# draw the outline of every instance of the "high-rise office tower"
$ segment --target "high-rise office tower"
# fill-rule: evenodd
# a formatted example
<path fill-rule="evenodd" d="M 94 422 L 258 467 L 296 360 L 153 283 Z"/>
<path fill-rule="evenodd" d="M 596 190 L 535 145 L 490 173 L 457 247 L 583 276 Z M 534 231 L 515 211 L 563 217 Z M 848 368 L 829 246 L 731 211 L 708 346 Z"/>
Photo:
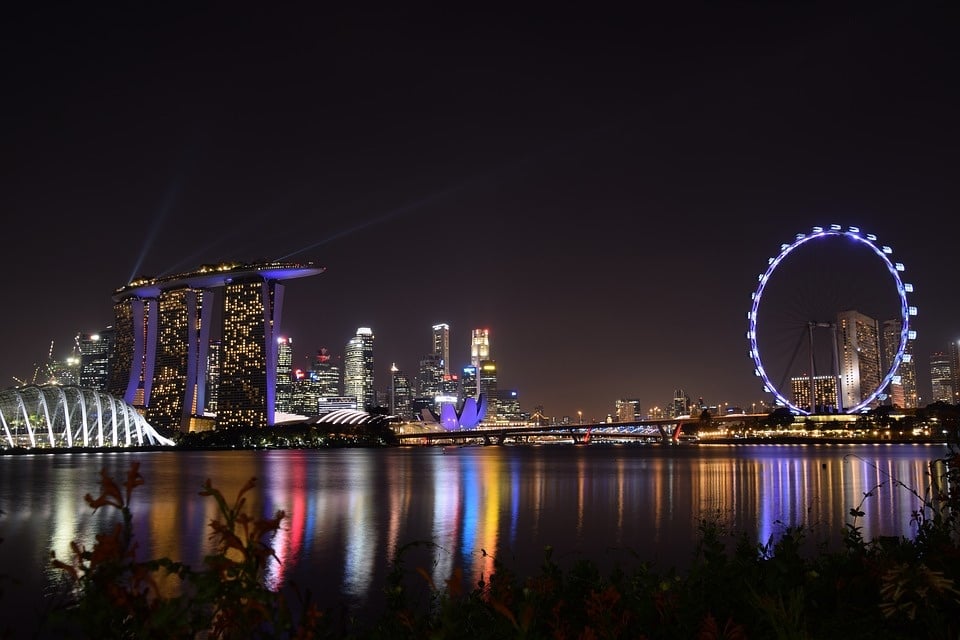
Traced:
<path fill-rule="evenodd" d="M 460 395 L 462 399 L 471 398 L 476 398 L 478 394 L 478 367 L 472 365 L 463 367 L 461 379 L 461 390 Z"/>
<path fill-rule="evenodd" d="M 308 360 L 308 370 L 296 369 L 293 376 L 292 399 L 292 413 L 300 415 L 311 416 L 319 415 L 321 401 L 326 408 L 335 404 L 340 408 L 343 402 L 340 389 L 341 385 L 340 369 L 326 348 L 322 348 Z M 352 398 L 348 406 L 343 408 L 356 408 L 356 401 Z"/>
<path fill-rule="evenodd" d="M 497 411 L 497 417 L 501 422 L 518 423 L 526 421 L 526 417 L 521 410 L 519 395 L 516 389 L 498 389 L 496 397 Z"/>
<path fill-rule="evenodd" d="M 490 333 L 489 329 L 475 329 L 472 331 L 471 346 L 471 365 L 480 368 L 482 361 L 491 359 L 490 338 Z"/>
<path fill-rule="evenodd" d="M 813 380 L 815 397 L 811 402 L 810 385 L 810 375 L 791 377 L 791 386 L 794 405 L 811 411 L 815 413 L 831 413 L 837 409 L 837 379 L 832 375 L 815 375 Z"/>
<path fill-rule="evenodd" d="M 399 416 L 403 420 L 409 420 L 413 418 L 411 409 L 412 393 L 410 386 L 408 377 L 394 364 L 391 365 L 391 385 L 389 403 L 390 411 L 391 415 Z"/>
<path fill-rule="evenodd" d="M 908 336 L 901 361 L 886 391 L 889 396 L 887 403 L 892 406 L 903 408 L 917 408 L 916 376 L 913 355 L 913 348 L 914 340 Z M 882 358 L 881 373 L 885 375 L 891 366 L 901 341 L 902 321 L 899 319 L 887 320 L 881 323 L 881 346 Z M 914 336 L 912 330 L 909 335 Z"/>
<path fill-rule="evenodd" d="M 397 371 L 394 375 L 394 415 L 398 415 L 403 420 L 410 420 L 414 418 L 412 409 L 413 391 L 408 376 L 402 371 Z"/>
<path fill-rule="evenodd" d="M 344 395 L 356 398 L 358 409 L 362 410 L 376 406 L 377 402 L 374 384 L 374 356 L 373 351 L 374 335 L 371 329 L 366 327 L 360 327 L 353 338 L 347 343 L 344 358 Z"/>
<path fill-rule="evenodd" d="M 615 402 L 615 409 L 617 422 L 632 422 L 641 418 L 641 407 L 639 399 L 620 399 Z"/>
<path fill-rule="evenodd" d="M 951 374 L 951 385 L 953 392 L 953 404 L 960 404 L 960 339 L 950 341 L 947 354 L 949 358 Z"/>
<path fill-rule="evenodd" d="M 276 385 L 276 411 L 283 413 L 293 413 L 293 400 L 292 396 L 293 386 L 293 357 L 292 338 L 282 336 L 277 338 L 277 362 Z"/>
<path fill-rule="evenodd" d="M 439 358 L 434 354 L 427 354 L 420 360 L 417 377 L 417 392 L 419 397 L 426 398 L 433 398 L 441 393 L 441 386 L 443 381 L 442 364 Z"/>
<path fill-rule="evenodd" d="M 682 389 L 677 389 L 674 393 L 674 397 L 670 407 L 670 413 L 669 417 L 675 417 L 685 415 L 689 415 L 691 410 L 691 401 L 689 395 Z"/>
<path fill-rule="evenodd" d="M 478 385 L 479 393 L 484 395 L 487 401 L 486 421 L 495 422 L 498 418 L 498 396 L 497 391 L 498 381 L 496 361 L 492 360 L 481 360 L 479 368 L 479 372 Z"/>
<path fill-rule="evenodd" d="M 207 355 L 206 380 L 206 401 L 204 409 L 204 413 L 216 414 L 217 410 L 220 375 L 220 364 L 221 344 L 220 340 L 210 340 Z"/>
<path fill-rule="evenodd" d="M 335 359 L 326 348 L 320 348 L 314 359 L 310 371 L 310 377 L 316 384 L 318 388 L 318 398 L 330 398 L 341 397 L 341 370 Z"/>
<path fill-rule="evenodd" d="M 939 351 L 931 354 L 929 360 L 931 384 L 931 403 L 941 402 L 952 404 L 954 395 L 952 384 L 952 375 L 949 354 Z"/>
<path fill-rule="evenodd" d="M 878 387 L 881 381 L 881 360 L 878 321 L 855 310 L 838 312 L 836 326 L 840 365 L 840 377 L 841 409 L 847 410 L 860 404 Z"/>
<path fill-rule="evenodd" d="M 291 408 L 289 413 L 299 415 L 309 416 L 315 413 L 318 402 L 317 386 L 310 377 L 309 371 L 298 368 L 293 370 L 291 384 Z"/>
<path fill-rule="evenodd" d="M 440 359 L 442 374 L 444 376 L 450 375 L 450 354 L 449 325 L 442 323 L 433 326 L 432 331 L 433 345 L 432 354 Z"/>
<path fill-rule="evenodd" d="M 440 386 L 440 394 L 449 397 L 454 397 L 459 399 L 461 388 L 459 376 L 455 375 L 444 376 Z"/>
<path fill-rule="evenodd" d="M 280 281 L 322 273 L 324 269 L 305 264 L 271 262 L 251 265 L 237 264 L 204 265 L 192 272 L 159 278 L 140 278 L 114 292 L 116 341 L 110 360 L 110 393 L 136 406 L 146 407 L 148 420 L 155 424 L 188 429 L 190 416 L 201 413 L 206 405 L 206 372 L 215 289 L 223 288 L 220 365 L 216 427 L 266 426 L 274 423 L 277 350 L 284 287 Z"/>
<path fill-rule="evenodd" d="M 77 335 L 76 344 L 80 359 L 79 386 L 98 391 L 106 391 L 109 380 L 109 360 L 114 341 L 114 331 L 112 326 L 92 334 L 86 333 Z"/>
<path fill-rule="evenodd" d="M 911 340 L 907 342 L 902 360 L 897 372 L 899 376 L 903 394 L 903 408 L 910 409 L 918 408 L 919 404 L 919 398 L 917 386 L 916 365 L 916 360 L 914 354 L 914 341 Z"/>

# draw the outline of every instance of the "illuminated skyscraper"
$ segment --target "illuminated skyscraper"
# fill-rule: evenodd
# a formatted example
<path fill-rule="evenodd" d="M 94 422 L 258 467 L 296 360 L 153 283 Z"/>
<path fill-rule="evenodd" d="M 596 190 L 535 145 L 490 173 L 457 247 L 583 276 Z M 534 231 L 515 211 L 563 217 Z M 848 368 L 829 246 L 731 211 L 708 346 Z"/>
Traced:
<path fill-rule="evenodd" d="M 472 331 L 471 348 L 471 365 L 480 368 L 481 362 L 491 358 L 490 339 L 490 333 L 489 329 L 475 329 Z"/>
<path fill-rule="evenodd" d="M 675 417 L 683 415 L 689 415 L 691 410 L 691 403 L 689 395 L 682 389 L 677 389 L 674 393 L 674 397 L 670 409 L 670 417 Z"/>
<path fill-rule="evenodd" d="M 109 359 L 113 346 L 115 333 L 112 327 L 107 327 L 98 333 L 90 334 L 79 334 L 76 339 L 80 360 L 79 386 L 97 391 L 106 391 L 109 381 Z"/>
<path fill-rule="evenodd" d="M 876 320 L 854 310 L 838 312 L 836 326 L 840 365 L 840 386 L 843 411 L 858 405 L 879 387 L 881 379 L 881 357 L 879 339 L 879 328 Z"/>
<path fill-rule="evenodd" d="M 309 369 L 305 371 L 297 369 L 294 375 L 292 413 L 307 416 L 316 416 L 320 411 L 321 403 L 326 407 L 342 405 L 341 382 L 341 373 L 339 367 L 326 348 L 321 348 L 311 360 Z M 356 401 L 351 399 L 350 408 L 356 408 Z"/>
<path fill-rule="evenodd" d="M 952 384 L 952 374 L 950 364 L 950 358 L 947 353 L 940 351 L 930 355 L 931 398 L 932 403 L 940 402 L 952 404 L 954 395 Z"/>
<path fill-rule="evenodd" d="M 498 417 L 498 396 L 497 391 L 498 381 L 496 361 L 492 360 L 482 360 L 479 367 L 479 377 L 478 382 L 479 394 L 483 394 L 486 398 L 487 404 L 486 420 L 492 422 L 496 421 Z"/>
<path fill-rule="evenodd" d="M 376 392 L 374 385 L 374 365 L 373 348 L 374 336 L 372 330 L 366 327 L 360 327 L 353 338 L 347 343 L 344 358 L 344 392 L 346 396 L 356 398 L 357 408 L 363 410 L 369 407 L 373 407 L 377 405 Z"/>
<path fill-rule="evenodd" d="M 616 422 L 632 422 L 642 417 L 641 408 L 639 399 L 620 399 L 615 402 Z"/>
<path fill-rule="evenodd" d="M 450 353 L 449 330 L 449 325 L 443 323 L 432 326 L 433 334 L 433 355 L 439 358 L 442 375 L 446 376 L 450 375 Z"/>
<path fill-rule="evenodd" d="M 517 423 L 524 422 L 528 417 L 521 412 L 519 393 L 514 389 L 498 389 L 496 398 L 497 412 L 498 419 L 502 422 Z"/>
<path fill-rule="evenodd" d="M 432 398 L 440 394 L 443 380 L 442 368 L 442 364 L 440 360 L 436 355 L 431 353 L 423 357 L 420 361 L 418 370 L 417 381 L 418 396 L 424 398 Z"/>
<path fill-rule="evenodd" d="M 899 375 L 903 392 L 903 408 L 911 409 L 918 408 L 919 404 L 919 398 L 917 386 L 916 365 L 916 361 L 913 351 L 914 342 L 912 340 L 907 343 L 901 364 L 897 371 Z"/>
<path fill-rule="evenodd" d="M 154 355 L 156 347 L 156 322 L 152 321 L 156 300 L 141 296 L 135 288 L 129 295 L 115 295 L 114 313 L 115 341 L 109 360 L 110 377 L 108 387 L 108 393 L 136 407 L 143 407 L 152 382 Z M 146 284 L 145 280 L 136 284 Z M 128 288 L 134 286 L 133 282 Z"/>
<path fill-rule="evenodd" d="M 468 398 L 476 398 L 478 394 L 478 367 L 470 365 L 463 368 L 463 372 L 461 378 L 461 397 L 465 399 Z"/>
<path fill-rule="evenodd" d="M 810 386 L 810 375 L 791 377 L 791 386 L 794 405 L 811 411 L 815 413 L 829 413 L 835 411 L 837 407 L 837 381 L 833 375 L 815 375 L 813 381 L 815 392 L 815 402 L 811 405 Z"/>
<path fill-rule="evenodd" d="M 391 377 L 390 410 L 391 414 L 398 416 L 403 420 L 413 420 L 412 405 L 413 396 L 408 377 L 395 364 L 391 366 Z"/>
<path fill-rule="evenodd" d="M 952 403 L 956 404 L 960 403 L 960 340 L 954 340 L 949 343 L 948 353 L 951 375 L 951 385 L 953 393 L 953 399 Z"/>
<path fill-rule="evenodd" d="M 220 340 L 210 340 L 209 349 L 207 355 L 206 380 L 206 401 L 204 409 L 204 413 L 216 414 L 217 410 L 220 375 L 220 362 L 221 344 Z"/>
<path fill-rule="evenodd" d="M 222 332 L 221 377 L 218 401 L 217 428 L 265 427 L 274 424 L 277 345 L 273 321 L 274 315 L 282 303 L 282 285 L 254 277 L 233 279 L 225 285 L 224 315 Z"/>
<path fill-rule="evenodd" d="M 235 264 L 205 265 L 193 272 L 160 278 L 140 278 L 117 290 L 114 295 L 116 341 L 111 355 L 109 392 L 136 406 L 145 407 L 150 424 L 184 430 L 190 428 L 190 416 L 201 414 L 206 406 L 208 353 L 215 289 L 224 289 L 221 327 L 216 427 L 265 426 L 274 424 L 277 357 L 277 343 L 284 287 L 279 281 L 323 273 L 323 269 L 307 264 L 265 263 L 251 265 Z"/>
<path fill-rule="evenodd" d="M 178 430 L 188 423 L 189 417 L 196 414 L 204 406 L 206 354 L 200 343 L 201 331 L 206 337 L 210 320 L 210 303 L 204 308 L 205 294 L 208 301 L 213 293 L 185 287 L 162 291 L 157 298 L 157 345 L 151 390 L 145 418 L 152 426 Z"/>
<path fill-rule="evenodd" d="M 902 408 L 916 408 L 918 401 L 917 396 L 915 364 L 913 354 L 913 340 L 909 338 L 906 342 L 901 362 L 891 381 L 887 390 L 889 397 L 887 404 Z M 900 344 L 902 324 L 900 319 L 884 321 L 881 326 L 882 365 L 881 370 L 883 375 L 889 370 Z"/>
<path fill-rule="evenodd" d="M 292 396 L 293 382 L 293 371 L 292 364 L 293 360 L 292 339 L 282 336 L 277 339 L 278 347 L 276 389 L 276 411 L 283 413 L 293 413 L 293 400 Z"/>

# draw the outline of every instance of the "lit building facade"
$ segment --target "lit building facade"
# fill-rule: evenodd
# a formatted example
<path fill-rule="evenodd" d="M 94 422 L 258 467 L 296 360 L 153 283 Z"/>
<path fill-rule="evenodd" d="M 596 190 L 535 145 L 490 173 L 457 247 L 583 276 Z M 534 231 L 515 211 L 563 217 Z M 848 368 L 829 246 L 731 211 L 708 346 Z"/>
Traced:
<path fill-rule="evenodd" d="M 669 417 L 676 417 L 690 414 L 691 406 L 691 401 L 689 395 L 682 389 L 677 389 L 674 393 L 674 397 L 670 407 Z"/>
<path fill-rule="evenodd" d="M 480 368 L 481 362 L 491 359 L 490 329 L 473 329 L 471 339 L 471 358 L 470 362 L 472 366 Z"/>
<path fill-rule="evenodd" d="M 391 367 L 391 384 L 390 411 L 391 415 L 399 416 L 401 420 L 409 420 L 413 419 L 412 406 L 413 393 L 408 376 L 394 364 Z"/>
<path fill-rule="evenodd" d="M 522 412 L 520 402 L 519 394 L 517 390 L 513 389 L 498 389 L 496 397 L 497 412 L 497 417 L 501 422 L 518 423 L 526 422 L 529 417 Z"/>
<path fill-rule="evenodd" d="M 109 383 L 109 359 L 113 346 L 115 333 L 112 326 L 93 334 L 79 334 L 76 339 L 80 360 L 79 387 L 105 392 Z"/>
<path fill-rule="evenodd" d="M 639 399 L 620 399 L 615 402 L 616 422 L 632 422 L 642 418 L 641 407 Z"/>
<path fill-rule="evenodd" d="M 376 391 L 374 385 L 374 335 L 371 329 L 367 327 L 360 327 L 353 338 L 347 343 L 344 355 L 344 395 L 348 397 L 355 397 L 358 410 L 364 410 L 377 405 Z"/>
<path fill-rule="evenodd" d="M 951 375 L 951 385 L 953 393 L 953 399 L 952 403 L 956 404 L 960 403 L 960 340 L 954 340 L 950 342 L 947 354 L 949 359 Z"/>
<path fill-rule="evenodd" d="M 201 360 L 200 340 L 208 341 L 211 304 L 204 305 L 205 294 L 208 301 L 212 296 L 212 292 L 186 287 L 161 291 L 156 302 L 156 347 L 150 397 L 146 412 L 147 419 L 153 426 L 177 430 L 189 422 L 189 416 L 197 414 L 197 407 L 204 407 L 206 352 Z"/>
<path fill-rule="evenodd" d="M 914 340 L 908 339 L 905 344 L 904 351 L 901 361 L 886 391 L 889 397 L 887 403 L 892 406 L 907 409 L 917 408 L 918 404 L 918 397 L 916 383 L 916 374 L 913 350 Z M 898 350 L 901 338 L 902 323 L 900 319 L 884 321 L 881 325 L 882 376 L 889 370 Z"/>
<path fill-rule="evenodd" d="M 115 341 L 110 360 L 109 392 L 145 410 L 153 425 L 189 430 L 190 418 L 211 405 L 207 401 L 210 332 L 215 292 L 222 289 L 222 317 L 219 358 L 219 379 L 216 384 L 216 428 L 271 425 L 274 421 L 276 385 L 277 342 L 284 288 L 280 281 L 322 273 L 324 269 L 306 264 L 278 263 L 205 265 L 193 272 L 158 278 L 140 278 L 114 292 Z"/>
<path fill-rule="evenodd" d="M 264 427 L 274 424 L 276 380 L 277 342 L 273 334 L 275 313 L 282 304 L 283 285 L 256 277 L 232 279 L 224 288 L 224 317 L 222 331 L 221 376 L 218 401 L 217 428 Z"/>
<path fill-rule="evenodd" d="M 276 411 L 283 413 L 293 413 L 293 338 L 282 336 L 277 338 L 277 362 L 276 385 Z"/>
<path fill-rule="evenodd" d="M 431 353 L 426 355 L 420 360 L 417 378 L 417 388 L 419 397 L 433 397 L 441 393 L 441 387 L 443 379 L 443 370 L 441 361 L 436 355 Z"/>
<path fill-rule="evenodd" d="M 460 394 L 462 398 L 476 398 L 478 394 L 478 367 L 472 365 L 463 367 L 461 378 L 461 389 Z"/>
<path fill-rule="evenodd" d="M 499 418 L 497 385 L 498 384 L 497 366 L 495 360 L 481 360 L 479 367 L 478 387 L 479 393 L 485 396 L 487 400 L 487 405 L 486 420 L 490 422 L 494 422 Z"/>
<path fill-rule="evenodd" d="M 221 343 L 219 339 L 210 341 L 207 354 L 206 383 L 206 400 L 204 412 L 208 414 L 216 414 L 220 376 L 220 363 Z"/>
<path fill-rule="evenodd" d="M 441 371 L 443 376 L 450 376 L 450 330 L 448 324 L 442 323 L 441 324 L 433 325 L 432 330 L 433 348 L 431 353 L 439 359 Z"/>
<path fill-rule="evenodd" d="M 791 388 L 794 405 L 808 410 L 814 413 L 831 413 L 837 411 L 837 379 L 831 375 L 814 375 L 813 380 L 815 398 L 813 402 L 811 400 L 809 375 L 791 377 Z"/>
<path fill-rule="evenodd" d="M 941 351 L 932 353 L 929 359 L 931 386 L 931 403 L 941 402 L 953 405 L 954 391 L 952 385 L 952 374 L 949 355 Z"/>
<path fill-rule="evenodd" d="M 309 370 L 296 369 L 293 374 L 292 393 L 292 409 L 290 413 L 307 416 L 314 416 L 320 414 L 320 403 L 325 400 L 338 398 L 342 398 L 340 369 L 334 358 L 326 348 L 321 348 L 311 360 Z M 356 401 L 352 400 L 352 408 L 356 409 Z"/>
<path fill-rule="evenodd" d="M 878 321 L 855 310 L 851 310 L 838 313 L 836 322 L 838 347 L 840 360 L 840 390 L 843 410 L 847 410 L 858 405 L 879 387 L 882 377 Z"/>
<path fill-rule="evenodd" d="M 143 297 L 134 292 L 130 296 L 115 297 L 114 311 L 115 343 L 109 361 L 109 376 L 108 393 L 136 407 L 143 407 L 151 386 L 156 344 L 156 322 L 151 320 L 156 300 Z M 146 295 L 159 293 L 151 291 Z"/>

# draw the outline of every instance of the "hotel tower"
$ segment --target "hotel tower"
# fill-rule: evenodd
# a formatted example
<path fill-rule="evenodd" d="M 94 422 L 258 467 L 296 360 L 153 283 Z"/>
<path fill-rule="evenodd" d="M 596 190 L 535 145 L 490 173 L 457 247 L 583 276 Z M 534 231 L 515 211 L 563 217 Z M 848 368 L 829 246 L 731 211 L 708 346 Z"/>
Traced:
<path fill-rule="evenodd" d="M 211 325 L 217 293 L 222 292 L 218 401 L 215 425 L 218 429 L 248 426 L 262 427 L 274 424 L 278 357 L 277 351 L 285 280 L 319 274 L 325 269 L 306 263 L 277 263 L 204 265 L 194 272 L 159 278 L 140 278 L 115 291 L 115 340 L 111 361 L 108 392 L 144 409 L 150 425 L 188 432 L 194 417 L 202 416 L 206 391 L 207 367 Z"/>

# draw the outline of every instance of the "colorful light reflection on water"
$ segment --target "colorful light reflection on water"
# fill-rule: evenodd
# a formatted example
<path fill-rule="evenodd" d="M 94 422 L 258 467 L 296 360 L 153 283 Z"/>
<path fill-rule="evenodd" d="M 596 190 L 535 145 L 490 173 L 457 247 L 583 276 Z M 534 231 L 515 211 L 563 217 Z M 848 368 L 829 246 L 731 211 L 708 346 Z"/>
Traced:
<path fill-rule="evenodd" d="M 22 588 L 0 600 L 0 608 L 30 606 L 55 588 L 56 573 L 49 569 L 50 550 L 65 558 L 72 539 L 91 544 L 95 533 L 106 528 L 112 513 L 90 511 L 81 496 L 96 492 L 99 469 L 121 478 L 133 460 L 139 461 L 146 484 L 135 491 L 132 507 L 140 557 L 170 557 L 199 568 L 210 547 L 208 523 L 217 516 L 215 502 L 198 494 L 207 477 L 230 501 L 252 476 L 258 481 L 247 497 L 249 510 L 266 518 L 283 509 L 287 518 L 273 542 L 278 557 L 265 578 L 273 588 L 293 582 L 323 602 L 360 607 L 381 597 L 390 565 L 400 557 L 416 581 L 418 568 L 440 587 L 460 568 L 467 588 L 492 575 L 496 558 L 520 574 L 537 572 L 549 545 L 560 563 L 586 557 L 605 568 L 646 559 L 662 568 L 689 564 L 700 518 L 718 519 L 766 545 L 790 526 L 807 525 L 824 540 L 837 542 L 852 509 L 863 504 L 864 517 L 857 522 L 865 537 L 914 535 L 912 518 L 929 483 L 929 462 L 946 454 L 945 446 L 893 445 L 796 446 L 772 445 L 674 447 L 549 445 L 496 447 L 361 449 L 308 451 L 157 452 L 16 456 L 0 459 L 0 538 L 0 561 L 6 573 L 24 581 Z"/>

